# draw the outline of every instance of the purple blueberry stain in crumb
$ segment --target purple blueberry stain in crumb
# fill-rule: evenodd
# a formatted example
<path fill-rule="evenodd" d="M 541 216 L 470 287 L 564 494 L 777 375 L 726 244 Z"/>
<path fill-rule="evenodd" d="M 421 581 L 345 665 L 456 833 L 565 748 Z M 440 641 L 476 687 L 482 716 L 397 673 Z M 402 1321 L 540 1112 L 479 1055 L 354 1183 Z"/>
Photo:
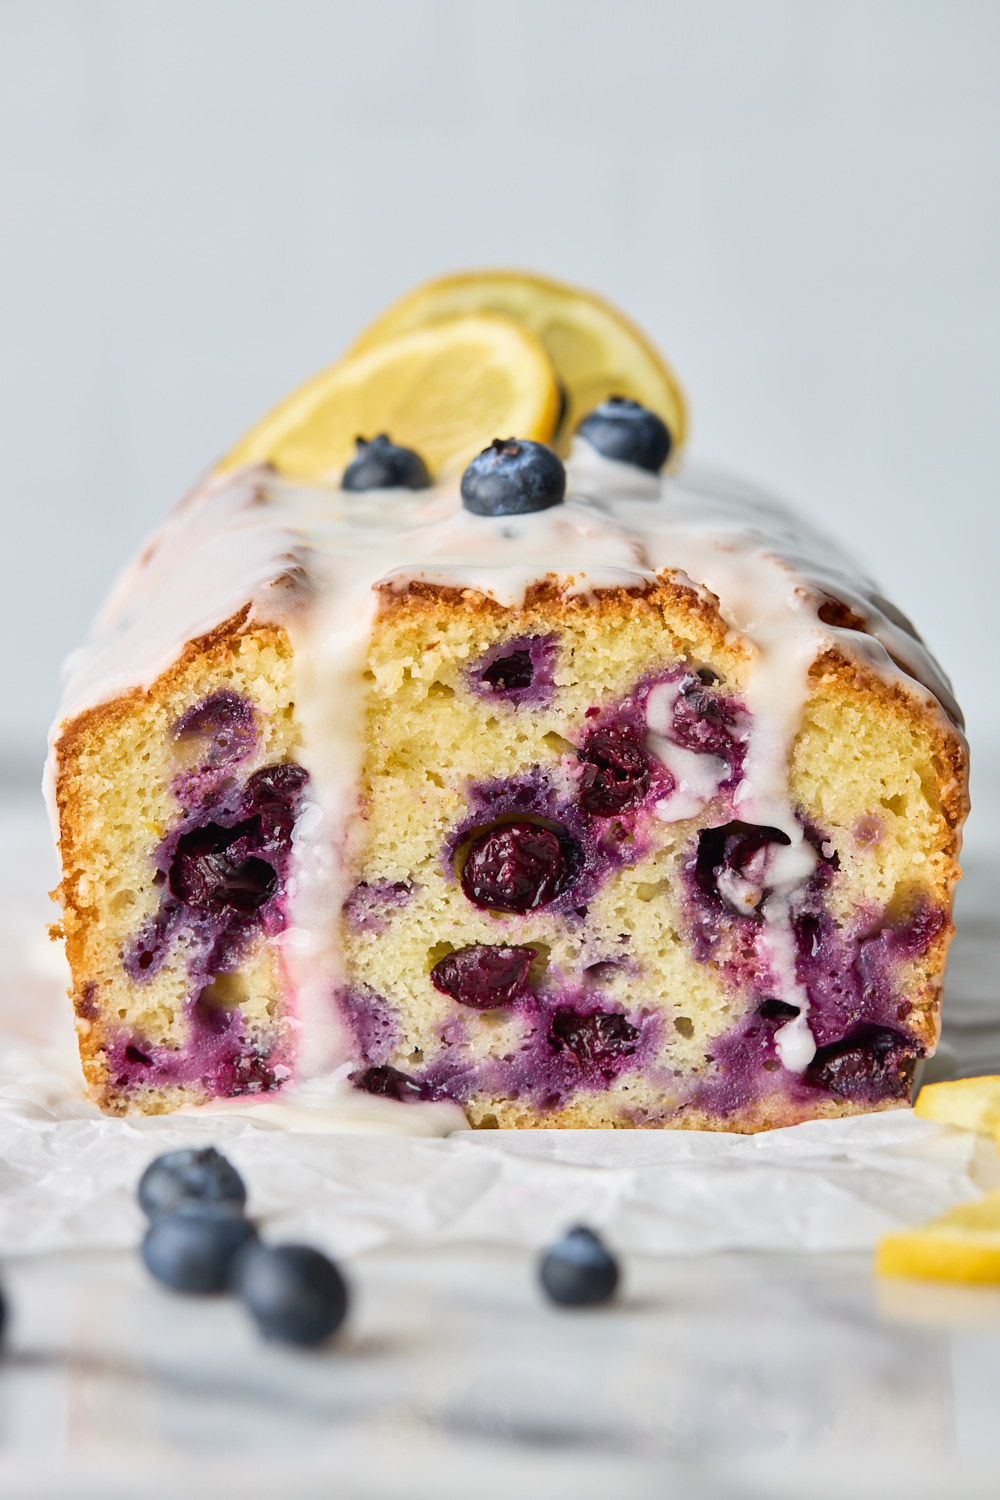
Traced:
<path fill-rule="evenodd" d="M 558 654 L 558 637 L 554 635 L 516 637 L 491 647 L 471 666 L 466 669 L 466 680 L 471 690 L 483 698 L 505 701 L 515 706 L 545 707 L 555 694 L 553 678 Z"/>
<path fill-rule="evenodd" d="M 822 877 L 809 883 L 800 898 L 805 908 L 792 917 L 797 956 L 796 975 L 809 1000 L 808 1025 L 818 1047 L 815 1056 L 801 1076 L 782 1069 L 774 1043 L 775 1032 L 798 1014 L 798 1007 L 765 995 L 746 1018 L 712 1045 L 713 1073 L 697 1087 L 692 1101 L 700 1107 L 723 1116 L 778 1090 L 793 1104 L 809 1108 L 819 1090 L 866 1105 L 907 1100 L 915 1065 L 926 1049 L 904 1026 L 911 1007 L 900 992 L 900 965 L 919 957 L 934 942 L 945 924 L 947 914 L 927 901 L 917 901 L 905 919 L 892 921 L 864 918 L 853 933 L 840 929 L 821 903 Z M 732 959 L 721 961 L 722 973 L 732 973 Z"/>
<path fill-rule="evenodd" d="M 222 690 L 206 697 L 186 711 L 175 723 L 172 733 L 180 753 L 189 763 L 172 781 L 172 791 L 183 806 L 197 805 L 216 800 L 221 790 L 231 783 L 234 769 L 256 750 L 259 739 L 255 708 L 250 700 L 230 690 Z"/>
<path fill-rule="evenodd" d="M 97 1002 L 97 985 L 91 981 L 84 985 L 82 990 L 76 998 L 75 1006 L 77 1014 L 81 1019 L 91 1020 L 96 1019 L 99 1013 Z"/>
<path fill-rule="evenodd" d="M 859 818 L 851 830 L 851 836 L 856 848 L 863 852 L 868 852 L 880 844 L 885 830 L 884 821 L 876 815 L 870 814 Z"/>
<path fill-rule="evenodd" d="M 176 740 L 195 739 L 202 741 L 204 746 L 203 764 L 225 764 L 246 758 L 256 747 L 258 735 L 254 705 L 249 699 L 229 690 L 221 690 L 202 700 L 184 713 L 174 726 L 173 733 Z"/>
<path fill-rule="evenodd" d="M 720 679 L 710 668 L 692 669 L 682 665 L 645 683 L 626 700 L 626 707 L 640 710 L 643 721 L 655 738 L 686 751 L 711 757 L 724 763 L 726 774 L 719 784 L 719 792 L 731 795 L 742 776 L 751 719 L 741 699 L 736 695 L 718 690 Z"/>
<path fill-rule="evenodd" d="M 256 934 L 277 935 L 286 925 L 285 887 L 291 850 L 291 833 L 308 774 L 296 764 L 280 764 L 256 770 L 243 785 L 229 784 L 213 806 L 188 809 L 156 850 L 156 875 L 151 882 L 160 892 L 159 907 L 134 934 L 121 956 L 125 971 L 135 983 L 147 983 L 157 974 L 176 943 L 184 944 L 189 990 L 186 1043 L 179 1049 L 155 1046 L 125 1035 L 108 1052 L 110 1074 L 120 1087 L 193 1085 L 200 1083 L 209 1094 L 229 1095 L 275 1088 L 288 1076 L 287 1067 L 273 1066 L 244 1028 L 240 1012 L 214 1004 L 210 986 L 238 968 Z"/>
<path fill-rule="evenodd" d="M 638 1011 L 623 1013 L 591 993 L 567 990 L 546 995 L 533 1004 L 517 1003 L 521 1035 L 508 1053 L 499 1057 L 481 1057 L 468 1045 L 473 1028 L 482 1024 L 478 1017 L 453 1016 L 439 1031 L 440 1050 L 430 1062 L 403 1073 L 388 1063 L 381 1032 L 375 1039 L 375 1049 L 383 1053 L 375 1058 L 370 1036 L 359 1046 L 359 1067 L 349 1077 L 357 1088 L 403 1100 L 453 1100 L 462 1104 L 478 1093 L 523 1100 L 546 1111 L 564 1106 L 581 1093 L 605 1092 L 626 1074 L 648 1066 L 656 1053 L 662 1033 L 663 1016 Z M 369 997 L 383 1014 L 393 1014 L 390 1005 L 380 997 Z"/>
<path fill-rule="evenodd" d="M 345 901 L 343 907 L 344 920 L 349 930 L 356 935 L 364 934 L 379 935 L 385 932 L 390 924 L 393 912 L 403 907 L 413 897 L 416 887 L 408 881 L 396 882 L 358 882 Z"/>
<path fill-rule="evenodd" d="M 162 842 L 155 854 L 156 874 L 166 878 L 151 882 L 161 890 L 159 909 L 144 922 L 123 953 L 123 965 L 130 978 L 141 983 L 157 974 L 171 945 L 183 935 L 190 950 L 189 968 L 193 979 L 206 984 L 213 974 L 235 967 L 248 941 L 258 930 L 273 936 L 286 926 L 284 889 L 291 849 L 291 833 L 308 774 L 296 764 L 282 764 L 259 769 L 240 787 L 228 790 L 220 802 L 208 808 L 190 809 Z"/>
<path fill-rule="evenodd" d="M 529 970 L 534 957 L 534 949 L 501 945 L 474 945 L 448 954 L 435 965 L 430 974 L 431 982 L 437 990 L 464 1005 L 483 1010 L 509 1007 L 527 996 Z"/>
<path fill-rule="evenodd" d="M 400 1039 L 400 1028 L 396 1013 L 390 1002 L 366 986 L 340 992 L 338 999 L 340 1011 L 354 1039 L 356 1053 L 368 1065 L 379 1067 L 386 1065 Z"/>
<path fill-rule="evenodd" d="M 566 1106 L 580 1093 L 605 1092 L 626 1074 L 645 1068 L 654 1057 L 662 1032 L 662 1015 L 631 1012 L 627 1014 L 609 1010 L 592 994 L 568 992 L 546 996 L 535 1011 L 521 1012 L 522 1036 L 516 1048 L 502 1058 L 478 1057 L 461 1048 L 446 1048 L 417 1075 L 430 1096 L 451 1098 L 461 1103 L 477 1092 L 524 1101 L 546 1111 Z"/>
<path fill-rule="evenodd" d="M 273 1051 L 265 1050 L 246 1029 L 241 1014 L 234 1012 L 228 1016 L 228 1025 L 219 1030 L 199 1011 L 196 1000 L 189 1005 L 185 1042 L 179 1049 L 157 1044 L 123 1029 L 105 1051 L 109 1080 L 120 1090 L 183 1088 L 201 1088 L 208 1097 L 228 1097 L 269 1092 L 283 1085 L 291 1071 Z"/>
<path fill-rule="evenodd" d="M 151 980 L 159 971 L 167 957 L 175 932 L 183 922 L 183 909 L 177 902 L 162 903 L 159 909 L 145 921 L 122 954 L 123 967 L 129 978 L 138 983 Z"/>

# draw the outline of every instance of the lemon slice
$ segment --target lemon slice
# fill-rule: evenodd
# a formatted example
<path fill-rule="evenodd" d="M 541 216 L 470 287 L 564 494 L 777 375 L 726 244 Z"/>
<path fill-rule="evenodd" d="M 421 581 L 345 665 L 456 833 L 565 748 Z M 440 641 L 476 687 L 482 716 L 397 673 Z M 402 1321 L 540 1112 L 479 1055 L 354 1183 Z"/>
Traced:
<path fill-rule="evenodd" d="M 683 441 L 688 426 L 684 397 L 675 376 L 646 337 L 618 310 L 593 294 L 532 274 L 504 271 L 461 273 L 431 281 L 403 297 L 373 322 L 354 344 L 352 352 L 368 349 L 407 330 L 470 313 L 494 312 L 509 317 L 536 335 L 548 351 L 567 401 L 553 445 L 564 453 L 580 420 L 610 395 L 628 396 L 657 412 L 667 424 L 676 447 Z"/>
<path fill-rule="evenodd" d="M 459 471 L 494 438 L 511 436 L 546 441 L 552 436 L 559 413 L 560 395 L 550 359 L 535 334 L 506 318 L 477 314 L 407 331 L 345 358 L 311 378 L 264 416 L 222 461 L 220 470 L 266 461 L 289 476 L 312 481 L 340 473 L 354 455 L 356 438 L 387 433 L 394 443 L 417 450 L 434 476 L 447 478 Z"/>
<path fill-rule="evenodd" d="M 876 1249 L 875 1268 L 880 1275 L 915 1277 L 968 1282 L 1000 1282 L 1000 1190 L 979 1200 L 961 1205 L 921 1227 L 884 1236 Z"/>
<path fill-rule="evenodd" d="M 1000 1076 L 983 1076 L 929 1084 L 921 1089 L 913 1110 L 919 1117 L 939 1123 L 956 1126 L 986 1134 L 992 1134 L 1000 1124 Z"/>

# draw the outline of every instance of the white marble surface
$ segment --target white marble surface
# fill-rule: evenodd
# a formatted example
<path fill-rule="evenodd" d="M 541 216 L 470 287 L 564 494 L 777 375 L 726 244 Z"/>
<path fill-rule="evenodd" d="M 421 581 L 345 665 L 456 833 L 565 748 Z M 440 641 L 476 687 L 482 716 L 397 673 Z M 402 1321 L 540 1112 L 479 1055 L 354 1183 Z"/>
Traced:
<path fill-rule="evenodd" d="M 177 1125 L 154 1121 L 126 1127 L 128 1150 L 80 1105 L 67 1106 L 58 1035 L 49 1057 L 59 1130 L 36 1108 L 34 1135 L 9 1088 L 0 1113 L 0 1275 L 12 1313 L 0 1373 L 0 1488 L 15 1496 L 314 1495 L 740 1496 L 930 1494 L 995 1494 L 1000 1442 L 1000 1291 L 875 1282 L 867 1246 L 882 1223 L 911 1219 L 972 1191 L 992 1168 L 954 1131 L 881 1139 L 814 1141 L 795 1202 L 824 1202 L 826 1218 L 790 1212 L 781 1143 L 707 1163 L 728 1182 L 706 1201 L 734 1212 L 729 1228 L 689 1211 L 700 1146 L 647 1138 L 637 1158 L 608 1165 L 583 1143 L 458 1138 L 425 1141 L 299 1136 L 287 1157 L 299 1165 L 282 1185 L 282 1134 L 240 1123 L 232 1145 L 267 1233 L 299 1233 L 343 1255 L 354 1298 L 347 1331 L 329 1349 L 305 1354 L 262 1346 L 231 1301 L 174 1298 L 152 1285 L 129 1245 L 141 1230 L 127 1179 Z M 49 858 L 43 821 L 33 799 L 7 798 L 0 808 L 0 1013 L 3 1062 L 38 1066 L 39 1029 L 52 1031 L 54 982 L 37 974 Z M 949 1064 L 966 1073 L 1000 1068 L 999 937 L 995 918 L 1000 872 L 981 828 L 969 860 L 946 1009 Z M 616 1306 L 579 1315 L 543 1305 L 533 1282 L 535 1245 L 571 1201 L 624 1250 L 624 1291 Z M 763 1242 L 738 1226 L 777 1226 Z M 470 1175 L 488 1180 L 489 1192 L 469 1191 Z M 373 1161 L 370 1194 L 356 1175 Z"/>

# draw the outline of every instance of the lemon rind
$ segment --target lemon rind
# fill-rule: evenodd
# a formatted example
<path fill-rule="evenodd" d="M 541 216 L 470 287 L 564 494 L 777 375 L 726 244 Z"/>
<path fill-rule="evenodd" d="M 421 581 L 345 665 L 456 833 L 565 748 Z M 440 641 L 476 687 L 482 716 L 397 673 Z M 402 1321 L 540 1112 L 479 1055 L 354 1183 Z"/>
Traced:
<path fill-rule="evenodd" d="M 587 289 L 533 272 L 525 272 L 508 268 L 460 272 L 435 277 L 404 294 L 374 319 L 352 344 L 348 353 L 356 353 L 390 337 L 403 309 L 454 287 L 486 282 L 505 282 L 533 286 L 561 298 L 578 300 L 595 308 L 611 323 L 627 334 L 655 369 L 669 395 L 675 448 L 679 449 L 686 440 L 690 426 L 688 404 L 683 388 L 674 371 L 657 348 L 629 317 L 607 299 Z"/>

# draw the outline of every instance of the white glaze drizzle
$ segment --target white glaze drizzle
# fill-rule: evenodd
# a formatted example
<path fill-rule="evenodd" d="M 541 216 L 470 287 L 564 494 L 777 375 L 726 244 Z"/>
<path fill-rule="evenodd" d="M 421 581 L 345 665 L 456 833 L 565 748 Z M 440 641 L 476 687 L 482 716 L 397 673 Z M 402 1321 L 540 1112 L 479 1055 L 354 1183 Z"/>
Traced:
<path fill-rule="evenodd" d="M 344 492 L 333 484 L 302 486 L 261 467 L 209 479 L 186 499 L 118 581 L 83 647 L 67 660 L 62 705 L 53 731 L 45 784 L 52 810 L 53 774 L 61 727 L 88 707 L 150 684 L 176 660 L 185 646 L 249 605 L 254 622 L 284 625 L 295 646 L 296 704 L 304 735 L 300 758 L 311 776 L 311 801 L 296 830 L 290 926 L 282 937 L 283 954 L 297 997 L 301 1077 L 327 1075 L 344 1054 L 329 998 L 340 976 L 336 916 L 348 890 L 361 752 L 362 666 L 380 584 L 402 588 L 416 579 L 479 591 L 508 607 L 520 606 L 530 585 L 554 574 L 567 594 L 619 586 L 642 586 L 667 573 L 701 592 L 751 654 L 744 692 L 752 729 L 735 804 L 743 820 L 780 829 L 791 842 L 769 852 L 764 942 L 772 984 L 801 1014 L 776 1034 L 783 1066 L 801 1072 L 815 1051 L 806 1017 L 808 1001 L 796 978 L 788 897 L 816 861 L 787 795 L 789 755 L 807 692 L 809 666 L 833 640 L 935 712 L 955 711 L 950 687 L 934 660 L 836 544 L 770 500 L 730 480 L 686 469 L 658 477 L 601 457 L 579 438 L 569 459 L 566 503 L 531 515 L 494 518 L 475 517 L 462 508 L 456 482 L 423 491 Z M 691 816 L 708 803 L 722 778 L 722 763 L 671 744 L 663 735 L 670 704 L 651 705 L 651 746 L 675 777 L 676 791 L 655 810 L 667 823 Z M 823 624 L 816 611 L 828 596 L 843 603 L 865 623 L 867 634 Z"/>

